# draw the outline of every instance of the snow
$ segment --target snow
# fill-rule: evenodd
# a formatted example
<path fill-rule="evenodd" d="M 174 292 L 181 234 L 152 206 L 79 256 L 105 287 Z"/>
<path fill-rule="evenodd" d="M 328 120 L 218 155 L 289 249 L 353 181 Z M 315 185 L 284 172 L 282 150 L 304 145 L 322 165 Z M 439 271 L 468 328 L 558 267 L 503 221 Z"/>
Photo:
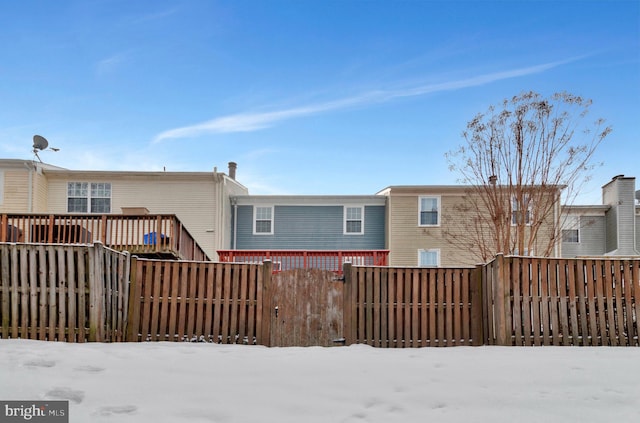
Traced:
<path fill-rule="evenodd" d="M 600 347 L 474 347 L 399 349 L 381 349 L 360 345 L 346 347 L 270 348 L 259 346 L 227 345 L 200 343 L 152 343 L 76 344 L 23 340 L 0 340 L 0 400 L 70 400 L 70 422 L 297 422 L 466 422 L 631 422 L 640 419 L 640 349 Z"/>

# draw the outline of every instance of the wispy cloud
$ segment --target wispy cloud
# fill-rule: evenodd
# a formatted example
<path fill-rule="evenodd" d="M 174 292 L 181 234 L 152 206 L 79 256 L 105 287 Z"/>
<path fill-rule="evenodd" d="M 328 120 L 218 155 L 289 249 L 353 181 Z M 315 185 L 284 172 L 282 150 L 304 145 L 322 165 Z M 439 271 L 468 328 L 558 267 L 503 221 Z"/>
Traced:
<path fill-rule="evenodd" d="M 173 9 L 169 9 L 161 11 L 149 13 L 145 15 L 138 16 L 131 19 L 131 22 L 137 24 L 145 22 L 161 20 L 176 13 L 180 9 L 176 8 L 171 8 Z"/>
<path fill-rule="evenodd" d="M 359 95 L 331 101 L 282 110 L 254 113 L 242 113 L 219 117 L 214 119 L 188 126 L 171 129 L 160 133 L 154 139 L 154 143 L 169 139 L 176 139 L 193 137 L 215 133 L 250 132 L 270 127 L 279 122 L 295 118 L 354 107 L 363 107 L 367 105 L 383 103 L 399 98 L 420 96 L 437 92 L 448 91 L 483 85 L 502 80 L 540 73 L 576 60 L 580 58 L 573 58 L 567 60 L 548 63 L 522 68 L 481 75 L 469 78 L 394 90 L 383 90 L 373 91 Z"/>
<path fill-rule="evenodd" d="M 100 60 L 96 65 L 96 71 L 99 76 L 102 76 L 110 74 L 117 70 L 121 64 L 125 61 L 126 57 L 126 53 L 119 53 L 104 59 Z"/>

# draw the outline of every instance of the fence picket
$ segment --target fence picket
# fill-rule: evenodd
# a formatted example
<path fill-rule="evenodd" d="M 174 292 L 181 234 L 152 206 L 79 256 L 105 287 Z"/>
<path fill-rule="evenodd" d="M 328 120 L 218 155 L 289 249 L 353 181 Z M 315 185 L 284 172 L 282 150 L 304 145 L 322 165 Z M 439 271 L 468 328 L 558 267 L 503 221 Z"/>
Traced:
<path fill-rule="evenodd" d="M 532 312 L 531 301 L 532 297 L 531 292 L 531 275 L 532 259 L 528 258 L 522 260 L 521 266 L 522 290 L 522 299 L 521 303 L 522 315 L 522 328 L 524 344 L 526 346 L 532 346 L 532 325 L 531 320 Z"/>
<path fill-rule="evenodd" d="M 428 296 L 428 269 L 421 269 L 420 272 L 420 305 L 421 303 L 420 312 L 420 335 L 419 333 L 420 342 L 419 346 L 424 347 L 429 346 L 428 331 L 429 316 L 428 313 L 429 309 Z"/>
<path fill-rule="evenodd" d="M 621 277 L 623 284 L 624 312 L 626 319 L 626 341 L 625 345 L 634 345 L 634 340 L 637 336 L 637 329 L 634 324 L 633 301 L 634 297 L 632 288 L 633 282 L 632 272 L 633 262 L 629 260 L 624 260 L 620 263 L 622 268 Z"/>
<path fill-rule="evenodd" d="M 615 298 L 613 299 L 614 307 L 613 307 L 616 318 L 615 327 L 616 325 L 616 337 L 617 341 L 616 345 L 627 345 L 627 331 L 624 330 L 625 324 L 624 312 L 625 306 L 622 294 L 622 290 L 623 280 L 621 274 L 621 266 L 623 266 L 623 262 L 613 262 L 614 270 L 614 292 Z"/>
<path fill-rule="evenodd" d="M 568 294 L 568 281 L 566 261 L 564 260 L 560 260 L 556 262 L 557 272 L 557 279 L 559 303 L 559 310 L 558 314 L 559 322 L 559 327 L 562 345 L 566 346 L 570 345 L 568 302 L 570 298 Z"/>
<path fill-rule="evenodd" d="M 607 271 L 605 262 L 598 262 L 595 271 L 596 292 L 597 302 L 597 312 L 599 327 L 598 333 L 600 334 L 601 345 L 606 346 L 610 346 L 611 344 L 607 331 L 606 300 L 604 296 L 605 290 L 604 286 L 606 282 L 605 280 Z"/>
<path fill-rule="evenodd" d="M 522 316 L 522 308 L 521 283 L 523 285 L 521 269 L 521 259 L 518 257 L 514 257 L 506 267 L 508 273 L 507 280 L 512 280 L 511 287 L 513 293 L 512 318 L 512 322 L 514 334 L 514 345 L 523 345 Z"/>

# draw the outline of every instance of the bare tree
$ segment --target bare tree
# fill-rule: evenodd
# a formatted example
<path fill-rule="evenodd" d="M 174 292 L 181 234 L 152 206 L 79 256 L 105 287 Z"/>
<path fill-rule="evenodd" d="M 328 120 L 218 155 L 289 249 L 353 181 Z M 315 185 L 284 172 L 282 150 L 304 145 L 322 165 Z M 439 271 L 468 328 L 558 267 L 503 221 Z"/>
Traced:
<path fill-rule="evenodd" d="M 565 92 L 558 93 L 546 98 L 535 92 L 528 92 L 503 101 L 498 107 L 492 106 L 484 113 L 478 114 L 469 122 L 463 134 L 466 144 L 446 154 L 451 169 L 461 175 L 460 182 L 470 187 L 458 211 L 468 216 L 463 227 L 449 231 L 446 235 L 449 241 L 464 248 L 472 248 L 478 251 L 478 258 L 486 261 L 499 252 L 509 254 L 551 256 L 559 240 L 561 221 L 560 202 L 570 203 L 590 176 L 590 172 L 595 165 L 591 163 L 596 148 L 612 130 L 601 118 L 591 123 L 585 123 L 591 101 Z"/>

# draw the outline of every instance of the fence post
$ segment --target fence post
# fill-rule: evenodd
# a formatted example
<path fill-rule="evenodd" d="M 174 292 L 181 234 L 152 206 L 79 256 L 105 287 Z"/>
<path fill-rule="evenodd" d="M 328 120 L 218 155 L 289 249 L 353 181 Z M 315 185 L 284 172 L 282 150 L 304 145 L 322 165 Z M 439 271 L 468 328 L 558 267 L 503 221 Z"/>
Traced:
<path fill-rule="evenodd" d="M 129 289 L 126 295 L 128 295 L 128 299 L 127 322 L 125 326 L 125 330 L 124 339 L 129 342 L 134 342 L 138 340 L 137 337 L 139 329 L 140 311 L 141 286 L 138 280 L 139 275 L 138 273 L 137 256 L 129 256 Z"/>
<path fill-rule="evenodd" d="M 104 282 L 104 253 L 102 243 L 93 243 L 93 246 L 88 247 L 89 261 L 89 288 L 90 296 L 89 325 L 89 341 L 96 342 L 104 342 L 105 313 L 104 306 L 105 301 Z"/>
<path fill-rule="evenodd" d="M 484 332 L 484 328 L 483 324 L 484 320 L 484 315 L 487 308 L 483 299 L 483 284 L 482 275 L 483 265 L 477 265 L 475 269 L 471 273 L 470 288 L 471 306 L 471 328 L 472 346 L 480 346 L 485 344 Z"/>
<path fill-rule="evenodd" d="M 496 335 L 496 344 L 502 346 L 507 346 L 511 345 L 511 336 L 512 328 L 510 310 L 510 282 L 506 277 L 505 259 L 502 253 L 498 253 L 496 257 L 492 280 L 493 286 L 494 314 Z"/>
<path fill-rule="evenodd" d="M 4 244 L 0 246 L 0 285 L 2 292 L 2 300 L 0 312 L 2 316 L 2 333 L 1 331 L 2 338 L 6 339 L 10 338 L 10 333 L 9 329 L 10 323 L 10 287 L 11 283 L 10 274 L 10 269 L 17 265 L 14 263 L 10 263 L 9 254 L 9 245 Z M 11 248 L 15 248 L 15 246 L 11 246 Z"/>
<path fill-rule="evenodd" d="M 271 324 L 272 302 L 273 293 L 272 286 L 272 271 L 273 265 L 271 260 L 264 260 L 262 268 L 263 273 L 262 278 L 262 294 L 261 337 L 262 338 L 260 344 L 267 346 L 271 346 L 271 342 L 270 338 L 271 332 Z"/>
<path fill-rule="evenodd" d="M 353 344 L 353 334 L 352 327 L 353 313 L 352 290 L 353 281 L 352 268 L 352 263 L 348 261 L 343 264 L 343 275 L 344 279 L 343 294 L 343 337 L 347 346 Z"/>

